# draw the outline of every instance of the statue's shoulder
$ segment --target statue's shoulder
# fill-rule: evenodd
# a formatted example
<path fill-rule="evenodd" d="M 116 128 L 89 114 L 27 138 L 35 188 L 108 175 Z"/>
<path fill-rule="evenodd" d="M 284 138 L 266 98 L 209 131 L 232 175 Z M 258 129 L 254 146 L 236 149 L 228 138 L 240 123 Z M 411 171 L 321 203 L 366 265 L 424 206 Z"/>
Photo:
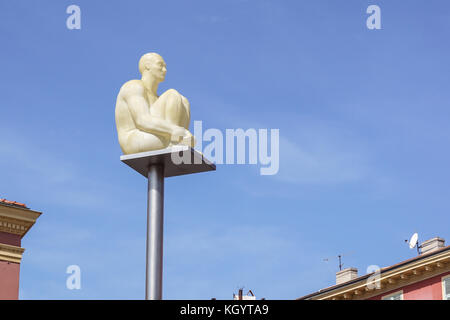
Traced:
<path fill-rule="evenodd" d="M 143 93 L 144 91 L 144 86 L 141 80 L 130 80 L 123 84 L 120 90 L 120 95 L 126 95 Z"/>

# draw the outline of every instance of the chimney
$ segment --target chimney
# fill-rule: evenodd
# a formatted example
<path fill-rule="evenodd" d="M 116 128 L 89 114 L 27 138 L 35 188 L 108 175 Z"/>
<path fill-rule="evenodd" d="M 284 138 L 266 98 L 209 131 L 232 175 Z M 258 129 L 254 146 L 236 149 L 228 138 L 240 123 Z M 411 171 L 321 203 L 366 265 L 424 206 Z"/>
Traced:
<path fill-rule="evenodd" d="M 355 268 L 347 268 L 345 269 L 340 271 L 336 273 L 336 284 L 338 285 L 352 280 L 357 278 L 358 276 L 358 270 Z"/>
<path fill-rule="evenodd" d="M 439 237 L 437 237 L 424 241 L 421 245 L 421 254 L 425 254 L 433 252 L 442 248 L 445 247 L 445 240 Z"/>
<path fill-rule="evenodd" d="M 256 300 L 256 298 L 252 291 L 250 289 L 249 291 L 245 296 L 243 293 L 243 288 L 239 289 L 238 295 L 234 294 L 233 295 L 233 300 Z"/>

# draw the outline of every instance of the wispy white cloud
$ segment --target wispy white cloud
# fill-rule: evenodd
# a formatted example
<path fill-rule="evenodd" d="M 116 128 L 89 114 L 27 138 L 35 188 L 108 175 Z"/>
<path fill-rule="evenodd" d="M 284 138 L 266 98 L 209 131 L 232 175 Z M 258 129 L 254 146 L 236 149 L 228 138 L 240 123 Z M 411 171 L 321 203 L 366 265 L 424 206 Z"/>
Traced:
<path fill-rule="evenodd" d="M 183 232 L 174 234 L 168 243 L 168 248 L 175 256 L 190 256 L 193 254 L 206 254 L 210 257 L 220 258 L 230 253 L 248 256 L 259 256 L 263 255 L 268 251 L 279 252 L 279 250 L 288 250 L 291 244 L 282 235 L 282 231 L 274 227 L 264 226 L 256 226 L 244 225 L 223 229 L 205 226 L 200 229 L 194 230 L 186 230 Z M 216 248 L 221 248 L 219 253 Z"/>
<path fill-rule="evenodd" d="M 74 166 L 55 152 L 51 152 L 41 149 L 38 145 L 30 143 L 23 138 L 18 132 L 4 127 L 0 132 L 2 139 L 0 153 L 2 163 L 7 166 L 13 165 L 17 168 L 21 168 L 21 170 L 16 170 L 16 172 L 29 175 L 30 173 L 39 176 L 52 183 L 63 183 L 73 178 L 75 174 Z"/>
<path fill-rule="evenodd" d="M 201 228 L 179 230 L 167 236 L 166 255 L 166 273 L 169 280 L 167 284 L 168 290 L 171 294 L 171 298 L 178 299 L 188 296 L 200 299 L 208 299 L 214 297 L 221 299 L 231 298 L 232 293 L 240 286 L 255 288 L 259 285 L 263 287 L 268 274 L 280 268 L 289 258 L 295 247 L 294 243 L 284 231 L 276 227 L 260 225 L 243 225 L 231 227 L 229 226 L 221 228 L 217 226 L 206 225 Z M 174 271 L 179 270 L 180 266 L 191 276 L 187 278 Z M 216 270 L 221 270 L 225 265 L 228 273 L 218 277 Z M 258 292 L 262 294 L 263 288 Z"/>
<path fill-rule="evenodd" d="M 166 258 L 167 291 L 172 299 L 181 299 L 187 295 L 197 299 L 209 299 L 213 297 L 220 299 L 230 299 L 240 286 L 253 290 L 259 297 L 292 299 L 298 297 L 305 285 L 314 286 L 316 282 L 301 278 L 307 273 L 312 279 L 322 276 L 328 271 L 323 269 L 317 270 L 311 269 L 312 261 L 319 261 L 323 254 L 317 250 L 319 243 L 304 239 L 287 227 L 283 227 L 264 225 L 248 224 L 225 227 L 204 225 L 200 228 L 188 228 L 176 230 L 167 235 Z M 223 270 L 225 265 L 227 270 L 226 274 L 218 275 L 216 270 Z M 288 285 L 289 281 L 294 281 L 298 284 L 298 288 Z M 179 275 L 180 266 L 186 272 Z M 186 274 L 190 275 L 187 279 Z"/>
<path fill-rule="evenodd" d="M 308 141 L 303 145 L 299 142 L 294 142 L 286 138 L 280 138 L 280 172 L 274 177 L 285 182 L 307 184 L 331 184 L 353 182 L 360 181 L 368 176 L 370 169 L 367 163 L 366 155 L 359 150 L 345 149 L 340 149 L 333 144 L 331 136 L 329 141 Z"/>
<path fill-rule="evenodd" d="M 278 119 L 274 119 L 274 123 L 283 124 L 280 130 L 280 171 L 272 177 L 283 182 L 298 184 L 327 184 L 348 183 L 360 181 L 369 177 L 374 169 L 371 163 L 371 155 L 368 149 L 357 133 L 348 132 L 348 129 L 339 128 L 332 124 L 328 126 L 325 120 L 309 117 L 305 117 L 300 113 L 296 115 L 286 115 L 280 114 Z M 238 111 L 243 109 L 231 103 L 222 101 L 209 95 L 201 105 L 215 105 L 213 125 L 218 125 L 228 128 L 267 128 L 267 124 L 262 124 L 257 118 L 250 115 L 244 116 Z M 205 130 L 209 124 L 204 122 Z M 208 107 L 204 111 L 207 115 Z"/>
<path fill-rule="evenodd" d="M 0 131 L 2 138 L 0 152 L 0 163 L 3 175 L 9 178 L 2 180 L 3 184 L 8 183 L 8 188 L 4 185 L 0 185 L 2 192 L 7 192 L 14 186 L 21 190 L 21 196 L 29 201 L 38 198 L 41 203 L 49 203 L 67 206 L 68 208 L 93 207 L 101 207 L 114 198 L 114 194 L 120 191 L 113 185 L 94 178 L 91 172 L 73 161 L 70 155 L 63 154 L 53 149 L 49 150 L 32 143 L 18 132 L 4 126 Z M 38 196 L 44 194 L 46 196 Z"/>

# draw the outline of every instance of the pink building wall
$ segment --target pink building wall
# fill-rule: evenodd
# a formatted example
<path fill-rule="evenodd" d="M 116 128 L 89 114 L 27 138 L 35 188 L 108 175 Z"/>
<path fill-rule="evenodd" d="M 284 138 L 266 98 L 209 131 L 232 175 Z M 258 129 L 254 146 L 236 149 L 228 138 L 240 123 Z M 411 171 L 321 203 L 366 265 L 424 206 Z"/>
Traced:
<path fill-rule="evenodd" d="M 7 233 L 5 232 L 0 232 L 0 243 L 17 246 L 20 247 L 21 245 L 21 238 L 19 235 Z"/>
<path fill-rule="evenodd" d="M 368 300 L 381 300 L 383 296 L 384 296 L 403 290 L 403 300 L 442 300 L 442 277 L 450 275 L 450 272 L 446 272 L 434 277 L 417 282 L 382 294 L 371 298 Z"/>
<path fill-rule="evenodd" d="M 0 300 L 17 300 L 19 292 L 19 282 L 20 264 L 11 262 L 3 261 L 0 260 Z"/>
<path fill-rule="evenodd" d="M 7 300 L 18 299 L 19 287 L 20 264 L 6 261 L 0 260 L 0 300 Z M 3 232 L 0 232 L 0 243 L 20 247 L 21 245 L 21 239 L 19 235 L 12 234 Z"/>

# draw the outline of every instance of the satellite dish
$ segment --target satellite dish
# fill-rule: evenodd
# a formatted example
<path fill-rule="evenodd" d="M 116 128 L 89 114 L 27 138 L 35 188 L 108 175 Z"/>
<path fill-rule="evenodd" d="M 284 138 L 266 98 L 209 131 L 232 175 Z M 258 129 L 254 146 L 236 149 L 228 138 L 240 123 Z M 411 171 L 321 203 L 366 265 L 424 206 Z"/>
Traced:
<path fill-rule="evenodd" d="M 419 234 L 415 233 L 411 236 L 409 243 L 410 250 L 411 249 L 412 249 L 417 245 L 418 241 L 418 235 Z"/>

